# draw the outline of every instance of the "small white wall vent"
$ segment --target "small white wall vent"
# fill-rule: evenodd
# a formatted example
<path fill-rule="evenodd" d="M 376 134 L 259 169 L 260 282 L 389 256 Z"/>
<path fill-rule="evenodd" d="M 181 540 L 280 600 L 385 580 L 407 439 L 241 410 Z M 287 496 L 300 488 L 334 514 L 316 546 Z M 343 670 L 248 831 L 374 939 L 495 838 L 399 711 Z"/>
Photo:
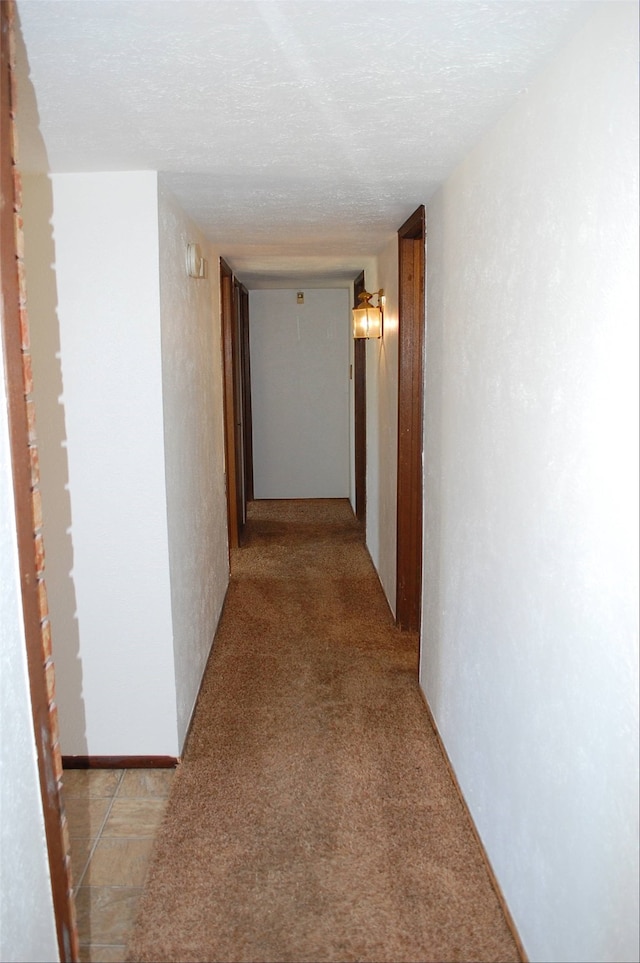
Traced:
<path fill-rule="evenodd" d="M 206 261 L 202 256 L 200 246 L 196 243 L 190 243 L 187 245 L 186 260 L 187 273 L 189 277 L 200 279 L 206 277 Z"/>

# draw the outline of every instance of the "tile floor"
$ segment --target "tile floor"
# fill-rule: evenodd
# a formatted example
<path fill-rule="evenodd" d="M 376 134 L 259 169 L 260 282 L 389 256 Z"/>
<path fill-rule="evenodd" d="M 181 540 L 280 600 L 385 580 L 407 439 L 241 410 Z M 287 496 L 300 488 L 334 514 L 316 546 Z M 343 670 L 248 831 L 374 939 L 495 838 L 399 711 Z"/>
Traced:
<path fill-rule="evenodd" d="M 143 887 L 154 837 L 162 819 L 175 769 L 77 770 L 71 769 L 64 772 L 63 781 L 64 802 L 70 831 L 71 858 L 80 946 L 80 960 L 84 963 L 120 963 L 124 961 L 128 936 L 135 919 L 138 900 Z"/>

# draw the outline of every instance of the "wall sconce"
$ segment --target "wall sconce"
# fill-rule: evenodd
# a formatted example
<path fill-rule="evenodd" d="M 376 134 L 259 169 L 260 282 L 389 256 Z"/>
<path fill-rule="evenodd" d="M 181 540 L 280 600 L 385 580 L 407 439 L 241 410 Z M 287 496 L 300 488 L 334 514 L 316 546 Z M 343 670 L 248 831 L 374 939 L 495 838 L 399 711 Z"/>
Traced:
<path fill-rule="evenodd" d="M 383 329 L 384 290 L 381 289 L 373 294 L 363 291 L 359 296 L 360 306 L 352 310 L 353 320 L 353 338 L 378 339 L 382 337 Z M 374 295 L 378 297 L 378 304 L 375 306 L 370 303 L 371 299 Z"/>
<path fill-rule="evenodd" d="M 187 245 L 186 260 L 187 276 L 198 279 L 202 279 L 206 277 L 206 261 L 202 256 L 200 246 L 194 242 Z"/>

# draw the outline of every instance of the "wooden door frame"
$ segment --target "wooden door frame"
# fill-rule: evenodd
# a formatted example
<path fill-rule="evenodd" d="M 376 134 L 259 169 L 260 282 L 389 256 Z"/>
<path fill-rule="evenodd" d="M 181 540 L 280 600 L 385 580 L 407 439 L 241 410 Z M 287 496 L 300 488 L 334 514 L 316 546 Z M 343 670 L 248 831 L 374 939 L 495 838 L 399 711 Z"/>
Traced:
<path fill-rule="evenodd" d="M 398 230 L 399 247 L 398 418 L 397 539 L 396 623 L 402 630 L 419 631 L 421 618 L 422 574 L 424 361 L 425 326 L 425 209 L 422 204 Z"/>
<path fill-rule="evenodd" d="M 228 517 L 229 549 L 237 548 L 241 545 L 247 502 L 254 499 L 250 357 L 249 320 L 249 294 L 244 285 L 236 278 L 227 262 L 220 257 L 220 287 L 223 377 L 227 513 Z"/>
<path fill-rule="evenodd" d="M 356 338 L 354 342 L 354 460 L 356 518 L 366 526 L 366 364 L 366 339 Z M 365 276 L 363 270 L 354 281 L 354 308 L 359 306 L 358 296 L 365 288 Z"/>
<path fill-rule="evenodd" d="M 34 483 L 31 460 L 35 447 L 30 436 L 23 355 L 28 351 L 28 323 L 19 280 L 19 257 L 14 213 L 19 211 L 12 152 L 14 106 L 12 102 L 12 52 L 15 48 L 14 35 L 14 3 L 2 0 L 0 10 L 0 205 L 2 209 L 0 224 L 0 285 L 2 301 L 2 332 L 10 441 L 10 453 L 15 503 L 17 543 L 29 684 L 54 914 L 60 961 L 70 961 L 78 958 L 78 940 L 70 882 L 69 857 L 63 826 L 64 819 L 59 784 L 62 767 L 60 748 L 50 714 L 50 698 L 51 684 L 47 685 L 41 597 L 46 597 L 36 553 L 32 490 Z"/>
<path fill-rule="evenodd" d="M 232 342 L 233 364 L 233 381 L 236 481 L 235 493 L 238 523 L 238 540 L 241 545 L 246 519 L 247 496 L 246 489 L 246 457 L 244 377 L 243 350 L 243 308 L 242 285 L 234 275 L 233 280 L 233 327 Z"/>
<path fill-rule="evenodd" d="M 236 495 L 237 481 L 236 446 L 234 374 L 234 295 L 233 272 L 224 259 L 220 257 L 220 292 L 223 371 L 223 391 L 226 488 L 229 550 L 239 547 L 239 524 Z"/>
<path fill-rule="evenodd" d="M 246 501 L 252 501 L 254 497 L 254 481 L 253 458 L 252 427 L 251 378 L 250 353 L 250 341 L 249 294 L 245 286 L 240 281 L 238 285 L 239 297 L 240 327 L 241 331 L 242 395 L 244 434 L 243 433 L 244 445 L 245 493 Z"/>

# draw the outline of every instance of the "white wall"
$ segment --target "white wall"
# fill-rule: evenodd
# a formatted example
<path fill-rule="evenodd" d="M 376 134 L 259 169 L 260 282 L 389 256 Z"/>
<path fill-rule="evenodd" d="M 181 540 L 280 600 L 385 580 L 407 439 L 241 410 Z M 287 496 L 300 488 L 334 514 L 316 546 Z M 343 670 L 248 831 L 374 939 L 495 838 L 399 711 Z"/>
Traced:
<path fill-rule="evenodd" d="M 349 292 L 347 288 L 315 290 L 302 285 L 295 290 L 256 290 L 250 292 L 251 373 L 254 468 L 254 493 L 256 498 L 348 498 L 350 493 L 349 342 L 351 337 Z M 304 304 L 298 305 L 296 298 L 297 290 L 304 292 Z"/>
<path fill-rule="evenodd" d="M 157 176 L 152 172 L 128 173 L 56 174 L 49 178 L 25 177 L 25 251 L 43 498 L 46 563 L 63 755 L 178 755 L 165 476 L 160 320 Z M 52 219 L 53 242 L 47 222 Z"/>
<path fill-rule="evenodd" d="M 217 258 L 209 254 L 207 279 L 189 279 L 184 268 L 187 242 L 199 243 L 203 252 L 207 252 L 205 240 L 163 184 L 160 176 L 159 207 L 160 267 L 160 297 L 162 337 L 164 437 L 170 572 L 179 741 L 182 747 L 222 607 L 229 579 L 224 461 L 224 438 L 219 303 L 219 274 Z"/>
<path fill-rule="evenodd" d="M 428 289 L 425 422 L 426 470 L 424 562 L 425 582 L 421 680 L 454 768 L 530 958 L 535 961 L 638 960 L 638 639 L 637 635 L 638 487 L 638 380 L 637 5 L 613 2 L 599 7 L 593 18 L 452 175 L 427 208 Z"/>
<path fill-rule="evenodd" d="M 29 688 L 17 549 L 16 525 L 8 431 L 6 385 L 2 377 L 0 391 L 0 717 L 2 721 L 0 729 L 0 958 L 7 963 L 59 960 L 48 864 Z M 0 338 L 0 360 L 4 371 L 3 345 Z"/>
<path fill-rule="evenodd" d="M 391 609 L 395 616 L 396 600 L 397 496 L 397 428 L 398 406 L 398 237 L 393 234 L 379 256 L 375 267 L 365 273 L 365 283 L 368 291 L 384 290 L 385 301 L 383 339 L 367 341 L 367 359 L 367 545 Z"/>

